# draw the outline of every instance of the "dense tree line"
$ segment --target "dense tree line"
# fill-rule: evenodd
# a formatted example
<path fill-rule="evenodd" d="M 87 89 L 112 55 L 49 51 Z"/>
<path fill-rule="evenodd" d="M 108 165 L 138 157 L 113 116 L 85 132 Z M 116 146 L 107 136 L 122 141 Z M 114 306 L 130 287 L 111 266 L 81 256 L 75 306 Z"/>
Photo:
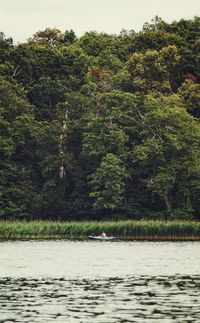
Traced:
<path fill-rule="evenodd" d="M 73 30 L 63 32 L 49 28 L 38 32 L 25 43 L 15 45 L 12 40 L 0 32 L 0 217 L 5 218 L 49 218 L 53 219 L 118 218 L 194 218 L 198 219 L 200 206 L 200 17 L 171 23 L 167 23 L 157 16 L 150 23 L 146 23 L 141 32 L 127 31 L 123 30 L 119 35 L 111 35 L 103 33 L 88 32 L 78 39 Z"/>

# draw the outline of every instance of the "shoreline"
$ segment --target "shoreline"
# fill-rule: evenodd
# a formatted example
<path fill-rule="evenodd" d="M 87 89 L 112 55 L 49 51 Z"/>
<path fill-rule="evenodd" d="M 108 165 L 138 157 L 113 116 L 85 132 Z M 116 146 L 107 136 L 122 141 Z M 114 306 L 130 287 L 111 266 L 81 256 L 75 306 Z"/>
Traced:
<path fill-rule="evenodd" d="M 106 232 L 107 236 L 114 236 L 118 238 L 114 241 L 120 240 L 125 241 L 200 241 L 200 222 L 188 221 L 142 221 L 144 220 L 136 221 L 131 220 L 119 221 L 84 221 L 76 222 L 42 221 L 36 220 L 38 221 L 0 221 L 0 240 L 57 240 L 64 239 L 69 240 L 90 241 L 86 238 L 90 235 L 99 235 L 102 231 Z"/>
<path fill-rule="evenodd" d="M 112 242 L 110 243 L 117 242 L 167 242 L 199 242 L 200 238 L 192 237 L 186 237 L 182 238 L 178 237 L 177 238 L 173 238 L 167 237 L 169 238 L 164 237 L 156 238 L 134 238 L 136 237 L 120 238 L 120 237 L 114 240 L 110 241 L 97 241 L 88 239 L 87 237 L 83 238 L 78 238 L 56 237 L 30 237 L 26 236 L 28 237 L 14 237 L 12 238 L 0 237 L 0 242 L 17 241 L 58 241 L 58 240 L 79 242 L 83 241 L 88 242 L 95 242 L 99 243 L 106 242 Z"/>

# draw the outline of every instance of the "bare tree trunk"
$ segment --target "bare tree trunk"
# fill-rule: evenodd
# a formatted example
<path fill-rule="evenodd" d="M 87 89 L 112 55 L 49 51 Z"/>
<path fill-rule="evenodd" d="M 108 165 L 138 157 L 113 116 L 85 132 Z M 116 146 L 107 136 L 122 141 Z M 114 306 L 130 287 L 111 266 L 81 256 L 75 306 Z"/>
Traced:
<path fill-rule="evenodd" d="M 128 202 L 127 197 L 125 191 L 123 195 L 124 206 L 127 207 L 128 206 Z"/>
<path fill-rule="evenodd" d="M 65 141 L 65 132 L 66 128 L 67 124 L 66 126 L 66 121 L 64 121 L 62 127 L 62 132 L 60 136 L 59 147 L 59 157 L 62 157 L 64 152 L 63 150 L 63 146 Z M 59 168 L 59 176 L 62 180 L 65 176 L 65 170 L 63 165 L 62 164 Z"/>
<path fill-rule="evenodd" d="M 166 194 L 164 197 L 164 199 L 167 211 L 170 212 L 171 212 L 172 208 L 172 204 L 169 197 L 169 194 Z"/>

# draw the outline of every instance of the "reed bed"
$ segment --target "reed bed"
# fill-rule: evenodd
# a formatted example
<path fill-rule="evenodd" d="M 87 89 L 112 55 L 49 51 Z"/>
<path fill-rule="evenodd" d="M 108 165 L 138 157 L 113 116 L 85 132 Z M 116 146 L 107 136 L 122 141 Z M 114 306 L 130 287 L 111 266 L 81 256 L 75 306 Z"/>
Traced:
<path fill-rule="evenodd" d="M 99 235 L 102 231 L 106 232 L 108 236 L 115 236 L 122 240 L 172 240 L 170 241 L 177 240 L 200 240 L 200 222 L 172 221 L 128 221 L 93 221 L 71 222 L 47 221 L 0 221 L 0 239 L 57 239 L 61 238 L 70 239 L 86 239 L 90 235 Z"/>

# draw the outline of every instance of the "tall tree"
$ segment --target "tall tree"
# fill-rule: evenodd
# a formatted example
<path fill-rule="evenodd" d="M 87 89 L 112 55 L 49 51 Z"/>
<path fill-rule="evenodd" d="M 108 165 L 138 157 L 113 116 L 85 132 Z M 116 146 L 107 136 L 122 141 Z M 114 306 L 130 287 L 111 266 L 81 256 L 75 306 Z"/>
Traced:
<path fill-rule="evenodd" d="M 0 153 L 0 202 L 1 216 L 21 216 L 31 214 L 31 203 L 34 193 L 34 189 L 32 167 L 32 148 L 35 144 L 32 140 L 32 129 L 34 125 L 33 115 L 31 107 L 26 99 L 26 95 L 22 87 L 13 83 L 11 83 L 1 77 L 0 82 Z"/>
<path fill-rule="evenodd" d="M 199 142 L 200 138 L 200 130 L 199 123 L 185 111 L 179 98 L 175 96 L 164 97 L 160 95 L 157 97 L 150 95 L 145 99 L 145 113 L 141 116 L 144 127 L 141 131 L 141 143 L 134 148 L 133 153 L 133 161 L 137 163 L 139 167 L 144 167 L 145 174 L 142 180 L 143 184 L 153 193 L 160 197 L 164 201 L 167 212 L 171 212 L 175 209 L 186 209 L 185 215 L 189 214 L 188 212 L 192 210 L 192 188 L 195 181 L 199 181 L 200 177 L 200 170 L 199 166 L 200 156 Z"/>

